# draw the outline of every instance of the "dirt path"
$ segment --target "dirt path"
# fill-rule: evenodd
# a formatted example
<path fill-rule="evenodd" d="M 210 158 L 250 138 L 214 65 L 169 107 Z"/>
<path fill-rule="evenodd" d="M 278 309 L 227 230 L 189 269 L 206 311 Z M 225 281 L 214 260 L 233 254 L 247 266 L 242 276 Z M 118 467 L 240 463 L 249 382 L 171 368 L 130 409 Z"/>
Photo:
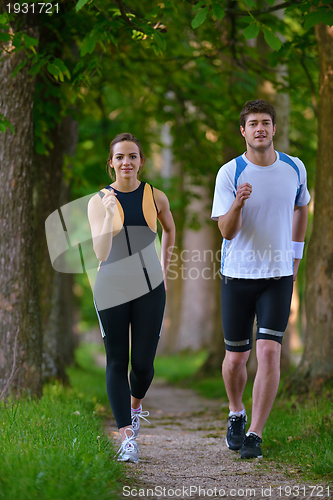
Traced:
<path fill-rule="evenodd" d="M 149 418 L 151 425 L 143 422 L 140 429 L 140 434 L 137 440 L 139 447 L 140 459 L 138 464 L 125 464 L 130 476 L 134 474 L 135 478 L 124 487 L 122 498 L 141 498 L 160 499 L 185 498 L 238 499 L 245 498 L 278 500 L 290 498 L 299 500 L 319 498 L 333 498 L 333 489 L 329 495 L 317 485 L 314 490 L 300 479 L 289 479 L 283 472 L 278 472 L 274 464 L 270 463 L 264 458 L 260 460 L 241 460 L 239 453 L 229 450 L 225 444 L 226 422 L 221 420 L 221 403 L 205 399 L 190 390 L 172 387 L 159 380 L 155 379 L 144 401 L 144 409 L 150 412 Z M 107 421 L 107 433 L 120 444 L 120 440 L 114 421 Z M 291 476 L 296 472 L 290 470 Z"/>

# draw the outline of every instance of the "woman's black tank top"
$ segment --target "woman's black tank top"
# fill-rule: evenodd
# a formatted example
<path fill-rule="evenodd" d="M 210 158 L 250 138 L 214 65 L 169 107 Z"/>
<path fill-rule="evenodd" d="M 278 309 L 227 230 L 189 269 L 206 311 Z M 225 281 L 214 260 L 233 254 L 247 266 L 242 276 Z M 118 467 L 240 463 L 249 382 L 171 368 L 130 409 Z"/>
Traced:
<path fill-rule="evenodd" d="M 117 208 L 114 218 L 112 247 L 109 255 L 106 261 L 100 262 L 98 269 L 103 273 L 103 267 L 121 260 L 134 254 L 139 253 L 155 241 L 157 229 L 157 218 L 158 210 L 154 198 L 152 186 L 142 181 L 138 188 L 131 192 L 122 192 L 115 189 L 108 185 L 98 193 L 102 199 L 108 190 L 114 189 L 116 194 Z"/>

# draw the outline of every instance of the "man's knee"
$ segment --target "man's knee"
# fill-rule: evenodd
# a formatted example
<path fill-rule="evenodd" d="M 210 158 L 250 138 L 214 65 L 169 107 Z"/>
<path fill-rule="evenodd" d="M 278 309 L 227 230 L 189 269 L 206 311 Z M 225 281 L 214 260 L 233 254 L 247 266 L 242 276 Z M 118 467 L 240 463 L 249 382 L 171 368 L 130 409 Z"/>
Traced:
<path fill-rule="evenodd" d="M 264 362 L 271 365 L 277 362 L 279 362 L 281 354 L 281 343 L 271 340 L 258 339 L 257 342 L 256 349 L 258 362 Z"/>
<path fill-rule="evenodd" d="M 244 366 L 247 362 L 249 355 L 250 351 L 241 352 L 227 351 L 226 352 L 224 362 L 224 366 L 228 368 L 229 370 L 233 372 L 238 370 Z"/>

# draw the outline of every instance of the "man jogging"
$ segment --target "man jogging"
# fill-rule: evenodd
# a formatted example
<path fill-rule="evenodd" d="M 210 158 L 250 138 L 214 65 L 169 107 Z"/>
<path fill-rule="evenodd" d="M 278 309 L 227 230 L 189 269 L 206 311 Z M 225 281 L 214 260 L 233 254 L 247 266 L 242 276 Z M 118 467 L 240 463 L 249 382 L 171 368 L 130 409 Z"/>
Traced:
<path fill-rule="evenodd" d="M 240 129 L 246 143 L 246 153 L 222 166 L 217 175 L 212 212 L 212 219 L 216 220 L 223 238 L 221 258 L 221 298 L 222 320 L 226 351 L 222 367 L 222 373 L 229 401 L 229 415 L 226 441 L 228 448 L 241 451 L 241 458 L 262 458 L 260 445 L 264 426 L 274 403 L 280 379 L 280 362 L 282 338 L 288 322 L 293 285 L 303 251 L 310 195 L 307 188 L 305 167 L 301 160 L 274 150 L 273 139 L 276 129 L 276 116 L 274 108 L 267 102 L 260 99 L 246 103 L 240 115 Z M 251 425 L 245 435 L 247 418 L 242 398 L 247 378 L 246 364 L 252 347 L 253 322 L 256 315 L 257 321 L 256 350 L 258 366 L 253 388 Z"/>

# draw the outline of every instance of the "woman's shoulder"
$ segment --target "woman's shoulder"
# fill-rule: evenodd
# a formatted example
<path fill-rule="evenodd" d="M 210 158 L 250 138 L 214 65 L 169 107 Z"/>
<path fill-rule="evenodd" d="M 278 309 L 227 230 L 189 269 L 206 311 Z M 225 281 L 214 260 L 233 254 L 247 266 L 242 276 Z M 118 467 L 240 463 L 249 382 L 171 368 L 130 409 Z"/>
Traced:
<path fill-rule="evenodd" d="M 107 191 L 105 190 L 107 189 L 103 188 L 96 193 L 89 199 L 88 206 L 88 210 L 91 209 L 95 209 L 104 207 L 101 201 L 105 193 L 102 191 Z"/>
<path fill-rule="evenodd" d="M 109 191 L 110 191 L 111 187 L 112 186 L 108 185 L 102 188 L 96 193 L 91 197 L 89 201 L 93 200 L 97 200 L 103 198 L 105 194 Z"/>
<path fill-rule="evenodd" d="M 165 193 L 162 191 L 152 186 L 154 198 L 159 211 L 160 211 L 164 208 L 168 208 L 169 206 L 169 202 L 167 197 Z"/>

